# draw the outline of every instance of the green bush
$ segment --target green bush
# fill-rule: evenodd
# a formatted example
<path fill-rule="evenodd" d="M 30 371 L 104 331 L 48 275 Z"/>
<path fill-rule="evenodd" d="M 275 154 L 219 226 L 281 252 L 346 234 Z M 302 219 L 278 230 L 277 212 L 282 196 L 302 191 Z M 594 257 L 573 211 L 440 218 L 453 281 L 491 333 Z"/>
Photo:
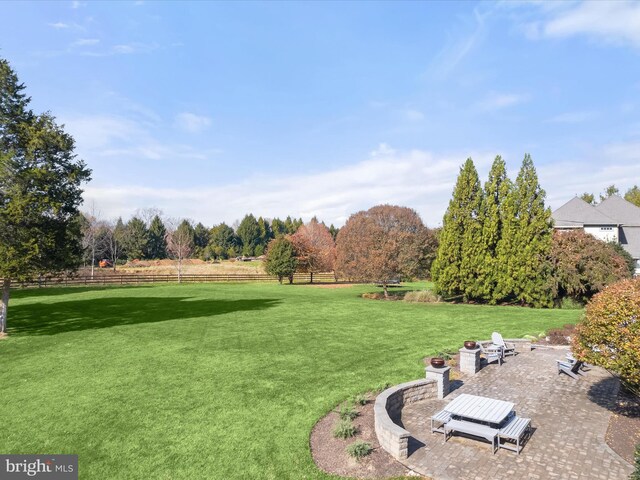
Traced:
<path fill-rule="evenodd" d="M 370 443 L 362 441 L 356 441 L 348 446 L 346 450 L 349 455 L 357 459 L 363 458 L 371 453 L 373 449 Z"/>
<path fill-rule="evenodd" d="M 561 309 L 580 310 L 584 308 L 584 304 L 581 302 L 570 297 L 566 297 L 561 300 L 560 307 Z"/>
<path fill-rule="evenodd" d="M 357 429 L 356 428 L 349 419 L 343 419 L 336 424 L 333 431 L 333 436 L 337 438 L 345 439 L 353 437 L 356 433 Z"/>
<path fill-rule="evenodd" d="M 437 303 L 442 301 L 441 297 L 430 290 L 424 290 L 420 291 L 413 291 L 407 292 L 404 296 L 404 301 L 412 303 Z"/>
<path fill-rule="evenodd" d="M 356 412 L 353 405 L 349 402 L 346 402 L 340 406 L 339 415 L 342 420 L 351 420 L 355 419 L 358 415 L 358 412 Z"/>
<path fill-rule="evenodd" d="M 353 397 L 353 403 L 356 405 L 365 406 L 368 402 L 368 400 L 366 394 L 358 394 Z"/>

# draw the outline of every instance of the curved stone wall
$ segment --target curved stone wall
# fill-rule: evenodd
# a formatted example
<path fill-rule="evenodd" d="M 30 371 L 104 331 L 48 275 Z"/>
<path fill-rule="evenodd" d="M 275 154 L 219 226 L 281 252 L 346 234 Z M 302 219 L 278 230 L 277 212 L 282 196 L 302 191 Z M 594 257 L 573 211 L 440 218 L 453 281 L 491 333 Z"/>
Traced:
<path fill-rule="evenodd" d="M 423 400 L 437 398 L 437 381 L 433 379 L 421 379 L 392 387 L 382 392 L 376 399 L 374 406 L 375 429 L 379 444 L 397 460 L 407 459 L 410 433 L 398 424 L 404 405 Z"/>

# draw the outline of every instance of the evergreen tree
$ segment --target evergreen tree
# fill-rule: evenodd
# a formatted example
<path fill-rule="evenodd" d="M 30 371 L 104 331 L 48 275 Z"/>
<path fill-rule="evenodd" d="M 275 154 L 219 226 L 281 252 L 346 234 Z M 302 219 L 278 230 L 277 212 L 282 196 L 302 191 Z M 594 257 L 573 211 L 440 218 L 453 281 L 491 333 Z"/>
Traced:
<path fill-rule="evenodd" d="M 48 113 L 36 115 L 29 108 L 30 98 L 23 93 L 25 88 L 6 60 L 0 58 L 0 275 L 3 284 L 0 314 L 0 334 L 6 333 L 10 292 L 12 281 L 28 280 L 38 275 L 53 274 L 76 269 L 81 263 L 82 253 L 79 206 L 82 201 L 81 184 L 89 180 L 91 172 L 82 161 L 77 159 L 74 153 L 74 140 L 55 122 L 55 118 Z"/>
<path fill-rule="evenodd" d="M 283 235 L 287 233 L 287 229 L 285 223 L 286 222 L 284 222 L 278 218 L 274 218 L 271 223 L 271 229 L 275 237 L 277 237 Z"/>
<path fill-rule="evenodd" d="M 270 275 L 276 276 L 281 284 L 284 277 L 288 277 L 291 284 L 297 267 L 297 261 L 295 249 L 291 241 L 285 236 L 278 236 L 269 243 L 264 264 L 265 271 Z"/>
<path fill-rule="evenodd" d="M 269 222 L 261 217 L 258 217 L 258 224 L 260 231 L 260 236 L 259 241 L 254 253 L 258 256 L 262 255 L 266 249 L 269 242 L 274 236 L 270 226 Z"/>
<path fill-rule="evenodd" d="M 334 241 L 336 240 L 338 233 L 340 229 L 335 227 L 332 223 L 329 228 L 329 232 L 331 235 Z"/>
<path fill-rule="evenodd" d="M 149 238 L 149 234 L 144 222 L 137 217 L 133 217 L 126 225 L 125 234 L 125 248 L 128 260 L 139 259 L 145 258 L 145 254 L 147 251 Z"/>
<path fill-rule="evenodd" d="M 475 270 L 479 261 L 481 252 L 480 245 L 480 231 L 479 216 L 482 199 L 482 190 L 476 169 L 470 157 L 460 170 L 450 203 L 444 217 L 437 254 L 432 266 L 432 276 L 438 292 L 445 295 L 462 295 L 466 299 L 476 291 L 476 277 Z"/>
<path fill-rule="evenodd" d="M 540 187 L 534 165 L 530 155 L 526 154 L 514 186 L 506 198 L 502 234 L 496 250 L 497 270 L 500 274 L 492 301 L 512 300 L 537 307 L 552 307 L 551 268 L 549 257 L 552 239 L 551 212 L 545 205 L 545 191 Z"/>
<path fill-rule="evenodd" d="M 238 249 L 240 242 L 233 229 L 223 222 L 221 224 L 212 228 L 211 230 L 209 242 L 209 247 L 213 255 L 217 258 L 225 259 L 230 257 L 234 257 L 239 253 Z"/>
<path fill-rule="evenodd" d="M 261 232 L 260 227 L 255 217 L 251 214 L 246 214 L 238 227 L 236 234 L 241 241 L 242 249 L 242 254 L 246 256 L 253 256 L 255 253 L 255 247 L 260 244 Z"/>
<path fill-rule="evenodd" d="M 193 229 L 194 237 L 194 247 L 193 256 L 196 257 L 202 258 L 205 250 L 209 242 L 210 230 L 206 228 L 203 224 L 199 222 Z"/>
<path fill-rule="evenodd" d="M 152 259 L 163 259 L 167 257 L 166 244 L 166 236 L 167 232 L 164 224 L 158 215 L 155 215 L 151 221 L 148 232 L 147 252 L 146 257 Z"/>
<path fill-rule="evenodd" d="M 511 183 L 507 176 L 506 165 L 502 157 L 496 156 L 484 187 L 484 192 L 480 215 L 481 233 L 480 250 L 480 261 L 477 266 L 477 280 L 475 284 L 476 289 L 473 296 L 480 300 L 494 302 L 493 294 L 501 274 L 501 268 L 496 259 L 498 244 L 501 238 L 504 220 L 506 199 L 511 189 Z"/>
<path fill-rule="evenodd" d="M 287 216 L 287 217 L 284 222 L 285 229 L 287 234 L 291 234 L 295 233 L 296 229 L 294 225 L 293 221 L 290 216 Z"/>

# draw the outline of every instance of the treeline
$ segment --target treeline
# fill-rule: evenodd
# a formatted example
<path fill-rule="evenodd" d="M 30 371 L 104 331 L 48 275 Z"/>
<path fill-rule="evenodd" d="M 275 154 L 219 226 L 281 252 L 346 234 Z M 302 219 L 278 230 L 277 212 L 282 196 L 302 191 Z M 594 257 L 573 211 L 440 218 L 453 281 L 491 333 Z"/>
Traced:
<path fill-rule="evenodd" d="M 629 188 L 624 195 L 623 198 L 633 204 L 640 207 L 640 187 L 636 185 Z M 614 195 L 621 195 L 619 189 L 613 184 L 607 187 L 604 192 L 599 194 L 600 202 Z M 589 192 L 584 192 L 579 198 L 592 205 L 596 205 L 598 203 L 594 194 Z"/>
<path fill-rule="evenodd" d="M 195 224 L 188 220 L 179 220 L 163 219 L 159 211 L 152 209 L 144 210 L 125 223 L 120 218 L 112 222 L 101 220 L 93 213 L 84 213 L 81 220 L 82 226 L 85 265 L 94 265 L 98 259 L 107 259 L 114 265 L 130 260 L 143 260 L 172 258 L 226 259 L 241 256 L 253 257 L 263 255 L 270 241 L 281 236 L 294 234 L 303 224 L 302 219 L 288 217 L 284 220 L 277 218 L 271 220 L 248 214 L 238 223 L 235 229 L 225 223 L 218 224 L 210 228 L 200 223 Z M 334 239 L 337 234 L 338 229 L 331 225 L 327 230 Z"/>
<path fill-rule="evenodd" d="M 539 307 L 549 307 L 567 297 L 580 301 L 584 301 L 608 284 L 630 276 L 632 265 L 629 256 L 619 245 L 607 244 L 581 232 L 564 233 L 559 231 L 554 234 L 550 209 L 545 206 L 545 191 L 541 188 L 532 159 L 526 154 L 515 182 L 507 177 L 506 164 L 499 155 L 495 158 L 487 180 L 483 187 L 472 159 L 468 159 L 461 169 L 443 223 L 437 254 L 432 269 L 432 276 L 439 294 L 449 297 L 460 297 L 463 301 L 494 304 L 503 303 L 515 303 Z"/>

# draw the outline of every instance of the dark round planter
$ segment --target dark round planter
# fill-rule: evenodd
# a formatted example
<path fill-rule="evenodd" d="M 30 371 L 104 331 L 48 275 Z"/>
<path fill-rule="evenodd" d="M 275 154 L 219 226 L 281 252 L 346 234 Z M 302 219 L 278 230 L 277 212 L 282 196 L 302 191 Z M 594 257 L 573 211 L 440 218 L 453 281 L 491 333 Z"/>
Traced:
<path fill-rule="evenodd" d="M 465 341 L 464 343 L 464 347 L 471 350 L 475 349 L 477 345 L 477 342 L 473 341 Z"/>
<path fill-rule="evenodd" d="M 443 358 L 435 357 L 430 360 L 430 362 L 431 366 L 435 368 L 443 368 L 445 365 L 445 361 Z"/>

